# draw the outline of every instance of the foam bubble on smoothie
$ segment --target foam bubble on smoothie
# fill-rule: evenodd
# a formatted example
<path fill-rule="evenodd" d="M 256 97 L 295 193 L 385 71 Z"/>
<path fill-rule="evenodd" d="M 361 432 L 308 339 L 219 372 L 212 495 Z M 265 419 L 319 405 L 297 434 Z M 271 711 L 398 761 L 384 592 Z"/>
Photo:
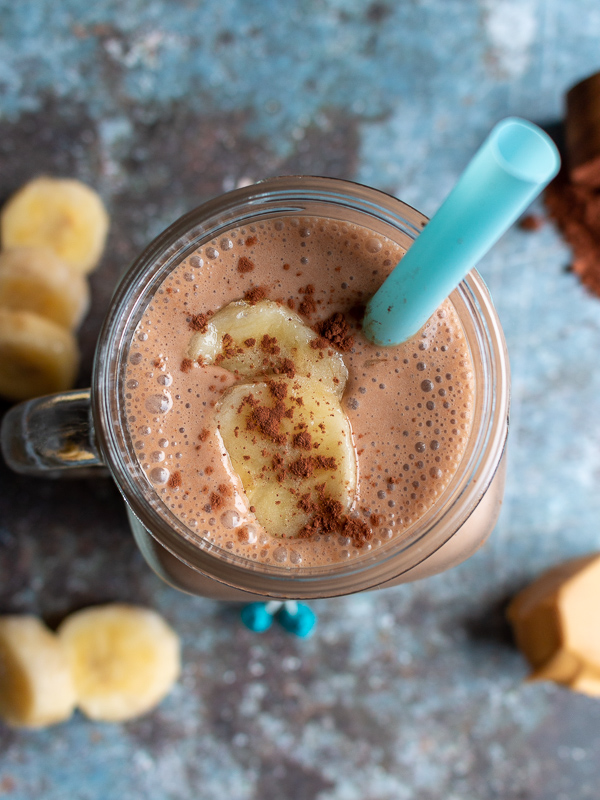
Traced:
<path fill-rule="evenodd" d="M 466 447 L 473 413 L 474 370 L 466 338 L 452 304 L 447 300 L 413 340 L 394 348 L 380 348 L 368 342 L 356 327 L 362 308 L 404 253 L 399 245 L 372 231 L 355 225 L 311 217 L 280 217 L 223 232 L 183 261 L 168 275 L 148 305 L 134 334 L 127 366 L 125 400 L 132 442 L 147 477 L 169 509 L 187 525 L 191 540 L 207 539 L 228 553 L 289 568 L 310 567 L 356 558 L 396 540 L 430 508 L 452 480 Z M 304 540 L 273 538 L 261 527 L 230 464 L 214 422 L 214 409 L 223 392 L 236 382 L 236 376 L 217 365 L 205 366 L 185 358 L 190 337 L 212 314 L 229 303 L 259 291 L 301 314 L 310 327 L 338 312 L 352 325 L 353 346 L 342 354 L 350 375 L 341 403 L 351 424 L 358 461 L 358 492 L 349 516 L 370 528 L 374 537 L 362 547 L 355 547 L 347 537 L 327 534 Z"/>

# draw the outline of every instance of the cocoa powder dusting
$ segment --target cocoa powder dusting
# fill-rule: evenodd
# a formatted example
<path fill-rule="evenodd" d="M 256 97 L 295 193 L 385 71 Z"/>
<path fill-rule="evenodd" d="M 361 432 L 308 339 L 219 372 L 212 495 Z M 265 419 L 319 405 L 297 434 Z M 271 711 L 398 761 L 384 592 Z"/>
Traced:
<path fill-rule="evenodd" d="M 299 449 L 310 450 L 312 447 L 312 438 L 311 434 L 307 431 L 301 431 L 293 436 L 292 443 L 294 447 Z"/>
<path fill-rule="evenodd" d="M 207 312 L 194 315 L 189 319 L 188 323 L 191 330 L 197 332 L 206 333 L 209 320 L 213 314 L 212 310 Z"/>
<path fill-rule="evenodd" d="M 300 457 L 289 465 L 289 471 L 295 478 L 306 479 L 313 476 L 314 468 L 313 460 L 309 457 Z"/>
<path fill-rule="evenodd" d="M 296 374 L 295 365 L 293 361 L 288 358 L 284 358 L 279 367 L 273 370 L 277 374 L 284 374 L 290 378 L 294 378 Z"/>
<path fill-rule="evenodd" d="M 250 272 L 254 270 L 255 266 L 253 261 L 249 257 L 243 256 L 238 259 L 237 271 L 242 274 Z"/>
<path fill-rule="evenodd" d="M 299 310 L 302 315 L 309 316 L 317 311 L 317 307 L 314 298 L 310 295 L 305 296 L 299 306 Z"/>
<path fill-rule="evenodd" d="M 180 472 L 176 471 L 171 474 L 168 481 L 168 487 L 172 489 L 180 488 L 182 485 L 182 477 Z"/>
<path fill-rule="evenodd" d="M 224 357 L 229 359 L 233 358 L 240 352 L 242 352 L 240 348 L 237 348 L 231 334 L 225 333 L 222 340 L 222 345 L 223 353 Z"/>
<path fill-rule="evenodd" d="M 224 501 L 221 495 L 216 492 L 212 492 L 209 499 L 212 510 L 216 510 L 220 509 L 223 505 Z"/>
<path fill-rule="evenodd" d="M 337 312 L 327 319 L 317 323 L 314 327 L 315 331 L 322 337 L 326 339 L 341 351 L 346 352 L 350 351 L 354 345 L 354 337 L 349 333 L 350 327 L 341 312 Z"/>
<path fill-rule="evenodd" d="M 269 391 L 272 396 L 279 400 L 283 400 L 287 395 L 288 389 L 288 385 L 282 381 L 280 382 L 270 381 L 268 384 Z"/>
<path fill-rule="evenodd" d="M 246 238 L 245 243 L 246 247 L 251 247 L 256 244 L 258 240 L 256 236 L 250 236 Z"/>
<path fill-rule="evenodd" d="M 258 432 L 277 444 L 281 445 L 285 443 L 286 437 L 280 430 L 282 420 L 286 414 L 286 408 L 283 402 L 277 401 L 273 408 L 257 405 L 253 406 L 247 420 L 247 430 Z"/>
<path fill-rule="evenodd" d="M 270 337 L 266 333 L 262 338 L 260 344 L 261 350 L 266 353 L 270 355 L 277 355 L 281 352 L 281 348 L 278 346 L 276 337 Z"/>
<path fill-rule="evenodd" d="M 186 358 L 182 360 L 180 367 L 181 372 L 188 373 L 192 368 L 194 363 L 191 359 L 187 358 Z"/>
<path fill-rule="evenodd" d="M 267 298 L 267 292 L 265 288 L 261 286 L 257 286 L 250 289 L 244 295 L 244 300 L 253 305 L 258 302 Z"/>

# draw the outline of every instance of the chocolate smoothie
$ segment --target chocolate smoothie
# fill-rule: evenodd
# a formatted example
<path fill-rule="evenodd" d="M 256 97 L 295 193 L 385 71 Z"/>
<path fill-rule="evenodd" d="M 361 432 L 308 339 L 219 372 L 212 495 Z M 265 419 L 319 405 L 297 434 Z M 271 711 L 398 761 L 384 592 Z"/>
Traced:
<path fill-rule="evenodd" d="M 402 536 L 431 508 L 452 479 L 465 452 L 473 415 L 474 388 L 473 365 L 465 335 L 452 304 L 447 300 L 413 339 L 395 348 L 376 347 L 364 338 L 359 328 L 363 307 L 404 254 L 400 246 L 367 228 L 316 217 L 277 216 L 246 227 L 235 228 L 195 251 L 169 273 L 144 311 L 131 342 L 125 384 L 128 427 L 141 467 L 160 498 L 185 525 L 191 542 L 205 540 L 227 552 L 259 562 L 297 569 L 354 560 Z M 350 506 L 332 517 L 313 504 L 313 523 L 298 536 L 275 535 L 261 524 L 259 510 L 248 502 L 240 477 L 233 468 L 215 419 L 226 393 L 239 382 L 267 381 L 271 386 L 296 378 L 293 364 L 275 366 L 268 377 L 244 378 L 216 361 L 208 365 L 190 357 L 190 340 L 222 308 L 245 297 L 248 305 L 267 299 L 296 314 L 318 334 L 317 352 L 324 359 L 340 353 L 349 375 L 339 403 L 349 422 L 357 470 L 356 487 Z M 240 407 L 240 426 L 247 429 L 249 409 Z M 270 479 L 282 480 L 274 464 Z M 301 481 L 294 490 L 302 497 Z"/>

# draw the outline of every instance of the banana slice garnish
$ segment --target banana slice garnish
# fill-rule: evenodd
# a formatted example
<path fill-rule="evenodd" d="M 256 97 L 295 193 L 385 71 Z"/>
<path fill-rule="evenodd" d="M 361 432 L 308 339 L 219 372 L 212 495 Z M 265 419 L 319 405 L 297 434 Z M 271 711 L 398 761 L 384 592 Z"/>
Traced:
<path fill-rule="evenodd" d="M 333 348 L 316 347 L 321 343 L 320 337 L 306 325 L 298 314 L 272 301 L 265 300 L 252 304 L 240 299 L 229 304 L 213 315 L 205 325 L 205 330 L 193 335 L 190 341 L 187 355 L 193 362 L 200 358 L 203 364 L 217 364 L 237 374 L 242 378 L 254 378 L 264 375 L 287 374 L 293 366 L 293 373 L 309 378 L 340 399 L 348 377 L 348 372 L 340 353 Z"/>
<path fill-rule="evenodd" d="M 272 536 L 293 537 L 307 533 L 307 525 L 324 503 L 338 503 L 339 514 L 345 513 L 351 506 L 356 492 L 357 475 L 355 450 L 349 422 L 336 397 L 323 389 L 320 384 L 307 378 L 277 379 L 270 382 L 235 385 L 223 395 L 216 410 L 217 425 L 232 466 L 241 479 L 249 504 L 254 508 L 257 519 Z"/>

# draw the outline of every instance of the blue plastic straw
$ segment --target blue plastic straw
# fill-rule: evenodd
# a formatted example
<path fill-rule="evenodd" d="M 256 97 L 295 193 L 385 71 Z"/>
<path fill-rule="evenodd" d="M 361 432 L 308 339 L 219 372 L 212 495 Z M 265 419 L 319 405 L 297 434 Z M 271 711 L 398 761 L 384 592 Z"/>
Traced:
<path fill-rule="evenodd" d="M 507 118 L 496 125 L 471 161 L 451 193 L 390 275 L 368 303 L 363 323 L 363 331 L 368 338 L 380 345 L 399 344 L 417 333 L 441 303 L 521 214 L 557 173 L 560 166 L 560 157 L 555 145 L 545 132 L 530 122 L 517 118 Z"/>

